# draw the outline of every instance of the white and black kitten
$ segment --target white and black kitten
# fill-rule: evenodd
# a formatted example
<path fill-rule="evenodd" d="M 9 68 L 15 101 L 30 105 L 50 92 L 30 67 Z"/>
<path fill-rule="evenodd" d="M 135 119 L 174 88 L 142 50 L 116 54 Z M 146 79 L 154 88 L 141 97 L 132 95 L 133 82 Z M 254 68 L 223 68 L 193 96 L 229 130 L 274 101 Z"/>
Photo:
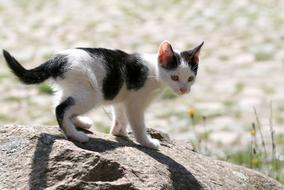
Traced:
<path fill-rule="evenodd" d="M 101 48 L 79 48 L 62 51 L 46 62 L 35 68 L 28 70 L 19 64 L 17 60 L 4 50 L 3 53 L 8 65 L 17 77 L 26 84 L 35 84 L 43 82 L 47 79 L 52 78 L 56 89 L 57 105 L 55 109 L 56 118 L 60 127 L 68 138 L 81 142 L 87 142 L 90 138 L 85 134 L 75 128 L 81 128 L 86 129 L 90 128 L 92 124 L 92 120 L 81 115 L 87 112 L 93 108 L 105 104 L 111 104 L 113 109 L 113 122 L 111 130 L 111 134 L 118 136 L 126 136 L 127 132 L 126 128 L 129 123 L 137 141 L 142 145 L 151 148 L 158 149 L 159 143 L 158 139 L 153 139 L 147 134 L 144 119 L 144 114 L 145 110 L 155 96 L 163 87 L 168 86 L 178 94 L 184 94 L 190 92 L 190 89 L 196 78 L 199 60 L 199 54 L 203 43 L 191 50 L 181 52 L 173 49 L 168 41 L 163 41 L 160 46 L 157 54 L 129 54 L 119 50 L 113 50 Z"/>

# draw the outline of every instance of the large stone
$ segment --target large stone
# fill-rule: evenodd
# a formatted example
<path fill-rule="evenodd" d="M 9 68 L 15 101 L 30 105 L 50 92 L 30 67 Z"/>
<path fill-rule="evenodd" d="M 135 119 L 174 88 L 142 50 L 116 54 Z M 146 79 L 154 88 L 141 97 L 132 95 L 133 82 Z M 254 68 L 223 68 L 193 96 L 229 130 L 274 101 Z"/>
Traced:
<path fill-rule="evenodd" d="M 283 186 L 274 180 L 258 172 L 246 168 L 210 158 L 202 155 L 193 151 L 191 145 L 187 143 L 171 141 L 167 135 L 153 130 L 149 130 L 150 134 L 161 141 L 161 146 L 159 151 L 142 147 L 133 142 L 133 138 L 119 138 L 96 132 L 93 134 L 89 134 L 91 138 L 90 142 L 82 144 L 66 140 L 56 126 L 29 126 L 7 125 L 0 127 L 0 189 L 84 189 L 101 189 L 105 190 L 134 189 L 148 190 L 155 189 L 178 189 L 182 190 L 191 189 L 195 190 L 204 189 L 218 189 L 231 190 L 235 189 L 276 190 L 283 189 Z"/>

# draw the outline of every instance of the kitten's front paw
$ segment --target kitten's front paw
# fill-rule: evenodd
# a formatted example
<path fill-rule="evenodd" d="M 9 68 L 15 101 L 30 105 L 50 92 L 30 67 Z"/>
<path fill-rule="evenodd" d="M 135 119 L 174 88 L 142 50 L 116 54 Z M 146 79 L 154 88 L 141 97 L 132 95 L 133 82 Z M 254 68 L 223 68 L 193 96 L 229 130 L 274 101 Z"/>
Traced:
<path fill-rule="evenodd" d="M 126 138 L 127 134 L 126 125 L 120 124 L 121 123 L 116 121 L 115 124 L 111 129 L 110 133 L 115 136 L 125 136 Z"/>
<path fill-rule="evenodd" d="M 149 148 L 156 149 L 158 150 L 160 146 L 160 144 L 159 140 L 151 138 L 150 136 L 147 141 L 140 142 L 140 144 L 144 146 Z"/>
<path fill-rule="evenodd" d="M 111 134 L 115 136 L 122 136 L 127 137 L 127 131 L 122 129 L 119 130 L 115 129 L 111 131 Z"/>

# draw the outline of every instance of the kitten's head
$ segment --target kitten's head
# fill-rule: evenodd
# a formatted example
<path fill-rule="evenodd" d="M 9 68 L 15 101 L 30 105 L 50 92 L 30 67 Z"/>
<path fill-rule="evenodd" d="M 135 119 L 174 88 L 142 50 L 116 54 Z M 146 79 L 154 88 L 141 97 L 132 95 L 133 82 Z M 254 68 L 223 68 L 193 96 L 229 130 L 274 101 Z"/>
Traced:
<path fill-rule="evenodd" d="M 172 47 L 168 41 L 163 41 L 159 47 L 158 56 L 158 62 L 159 76 L 165 84 L 169 86 L 176 93 L 180 95 L 190 92 L 191 87 L 195 80 L 197 73 L 199 61 L 199 56 L 202 45 L 203 47 L 204 41 L 199 45 L 191 50 L 179 52 L 172 49 Z"/>

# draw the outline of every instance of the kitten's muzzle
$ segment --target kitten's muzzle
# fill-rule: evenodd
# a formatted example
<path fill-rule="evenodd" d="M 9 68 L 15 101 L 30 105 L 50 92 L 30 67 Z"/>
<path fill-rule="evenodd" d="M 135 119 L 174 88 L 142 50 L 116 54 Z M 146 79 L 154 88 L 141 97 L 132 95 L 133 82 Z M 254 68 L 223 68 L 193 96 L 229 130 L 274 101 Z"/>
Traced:
<path fill-rule="evenodd" d="M 182 95 L 190 92 L 190 89 L 184 88 L 180 88 L 179 91 L 181 92 L 178 92 Z"/>

